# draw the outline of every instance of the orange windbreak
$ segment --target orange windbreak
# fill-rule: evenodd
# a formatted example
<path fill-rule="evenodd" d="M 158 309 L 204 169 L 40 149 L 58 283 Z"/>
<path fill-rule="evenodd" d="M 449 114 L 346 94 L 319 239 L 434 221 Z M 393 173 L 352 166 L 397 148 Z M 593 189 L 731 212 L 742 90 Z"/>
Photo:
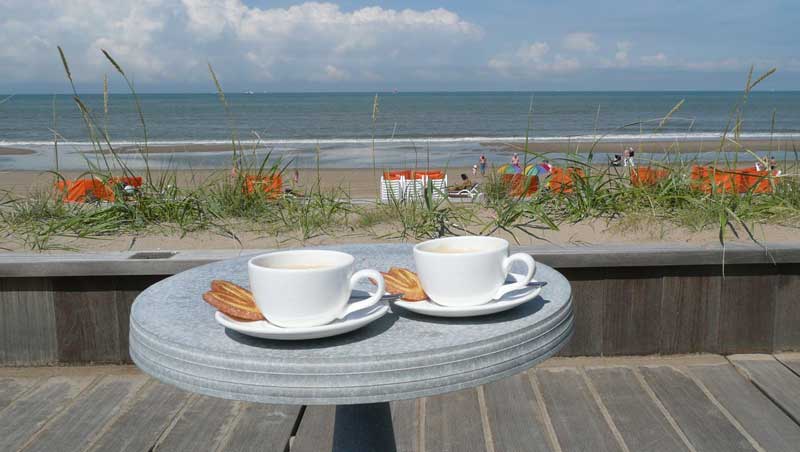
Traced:
<path fill-rule="evenodd" d="M 553 167 L 551 173 L 548 185 L 551 191 L 562 193 L 572 193 L 573 191 L 574 184 L 573 177 L 585 177 L 584 171 L 577 168 L 568 168 L 565 170 L 559 167 Z"/>
<path fill-rule="evenodd" d="M 262 191 L 272 197 L 279 195 L 282 191 L 283 184 L 281 175 L 269 175 L 260 177 L 252 175 L 247 175 L 245 178 L 245 193 L 252 194 L 258 191 Z"/>
<path fill-rule="evenodd" d="M 668 170 L 653 169 L 648 167 L 633 168 L 630 174 L 630 181 L 633 186 L 644 186 L 655 185 L 660 181 L 667 178 L 669 174 Z"/>
<path fill-rule="evenodd" d="M 508 187 L 509 193 L 512 196 L 530 196 L 534 194 L 538 191 L 539 185 L 538 177 L 534 176 L 524 176 L 521 174 L 502 174 L 502 182 Z"/>
<path fill-rule="evenodd" d="M 62 192 L 62 200 L 65 202 L 86 202 L 88 198 L 93 198 L 99 200 L 111 202 L 115 201 L 115 194 L 112 188 L 105 184 L 100 179 L 78 179 L 76 180 L 61 180 L 55 184 L 56 189 Z"/>

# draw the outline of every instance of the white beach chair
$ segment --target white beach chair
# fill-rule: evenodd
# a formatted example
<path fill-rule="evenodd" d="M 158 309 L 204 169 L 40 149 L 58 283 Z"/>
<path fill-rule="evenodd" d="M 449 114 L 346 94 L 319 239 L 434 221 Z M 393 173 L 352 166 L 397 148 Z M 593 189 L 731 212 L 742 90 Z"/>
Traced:
<path fill-rule="evenodd" d="M 410 200 L 420 200 L 424 199 L 425 193 L 425 178 L 423 177 L 419 178 L 413 177 L 407 180 L 406 180 L 404 193 L 405 199 Z"/>
<path fill-rule="evenodd" d="M 381 175 L 380 183 L 381 203 L 400 202 L 404 200 L 405 182 L 405 178 L 403 177 L 386 179 Z"/>
<path fill-rule="evenodd" d="M 443 199 L 447 194 L 447 177 L 445 174 L 443 178 L 436 178 L 426 179 L 425 183 L 425 187 L 428 187 L 432 189 L 432 199 L 436 200 Z"/>

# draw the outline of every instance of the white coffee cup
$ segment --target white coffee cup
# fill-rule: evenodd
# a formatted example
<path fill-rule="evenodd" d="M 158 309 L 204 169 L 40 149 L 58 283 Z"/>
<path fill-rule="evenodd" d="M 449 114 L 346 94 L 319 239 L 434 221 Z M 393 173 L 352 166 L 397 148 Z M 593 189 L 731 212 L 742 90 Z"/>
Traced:
<path fill-rule="evenodd" d="M 509 291 L 525 288 L 532 279 L 535 272 L 535 261 L 529 254 L 519 253 L 509 256 L 509 244 L 506 240 L 494 237 L 474 236 L 464 236 L 431 240 L 416 245 L 413 250 L 416 269 L 423 289 L 433 302 L 446 306 L 469 306 L 483 304 L 498 298 Z M 524 262 L 528 267 L 525 277 L 520 281 L 510 284 L 504 284 L 514 261 Z"/>
<path fill-rule="evenodd" d="M 250 286 L 258 308 L 269 322 L 282 327 L 309 327 L 323 325 L 344 317 L 355 311 L 369 307 L 379 302 L 385 292 L 385 284 L 382 276 L 377 270 L 361 270 L 354 273 L 354 256 L 342 252 L 323 250 L 294 250 L 269 253 L 257 256 L 249 260 L 248 267 Z M 353 289 L 357 282 L 369 278 L 377 283 L 377 289 L 368 299 L 348 304 Z"/>

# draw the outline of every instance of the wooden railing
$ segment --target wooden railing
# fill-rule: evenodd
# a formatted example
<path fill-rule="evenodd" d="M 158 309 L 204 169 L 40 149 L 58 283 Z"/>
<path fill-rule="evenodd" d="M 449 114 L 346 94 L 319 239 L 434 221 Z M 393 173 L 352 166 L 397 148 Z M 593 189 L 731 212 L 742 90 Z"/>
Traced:
<path fill-rule="evenodd" d="M 767 246 L 767 251 L 755 245 L 728 246 L 723 257 L 722 249 L 689 246 L 521 247 L 540 261 L 559 269 L 572 283 L 576 320 L 575 334 L 561 356 L 637 355 L 699 353 L 735 353 L 800 351 L 800 244 Z M 19 253 L 0 254 L 0 366 L 94 363 L 128 363 L 128 317 L 134 297 L 149 285 L 172 274 L 213 261 L 259 251 L 200 251 L 159 254 L 129 253 L 46 255 Z"/>

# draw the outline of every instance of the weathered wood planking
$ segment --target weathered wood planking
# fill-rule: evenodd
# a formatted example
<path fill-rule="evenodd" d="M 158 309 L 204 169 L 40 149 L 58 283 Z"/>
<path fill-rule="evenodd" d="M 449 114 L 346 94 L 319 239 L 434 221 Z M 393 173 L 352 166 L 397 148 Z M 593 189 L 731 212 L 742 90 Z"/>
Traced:
<path fill-rule="evenodd" d="M 800 443 L 800 427 L 758 390 L 729 364 L 692 366 L 688 369 L 730 413 L 757 442 L 767 451 L 784 451 L 789 452 L 796 451 Z"/>
<path fill-rule="evenodd" d="M 37 431 L 54 416 L 61 412 L 83 391 L 98 377 L 95 376 L 74 377 L 56 377 L 50 378 L 32 391 L 15 400 L 0 413 L 0 451 L 16 451 L 28 442 Z"/>
<path fill-rule="evenodd" d="M 722 286 L 720 312 L 720 352 L 724 354 L 767 352 L 772 351 L 776 293 L 778 280 L 776 267 L 726 266 Z"/>
<path fill-rule="evenodd" d="M 23 377 L 18 378 L 12 377 L 0 377 L 0 410 L 11 404 L 16 399 L 22 395 L 36 384 L 40 382 L 39 378 Z"/>
<path fill-rule="evenodd" d="M 653 399 L 641 385 L 632 369 L 621 367 L 611 367 L 607 368 L 592 368 L 585 370 L 630 451 L 687 451 L 688 449 L 678 434 L 664 416 Z"/>
<path fill-rule="evenodd" d="M 425 450 L 441 452 L 477 452 L 486 450 L 483 428 L 477 392 L 475 389 L 467 389 L 448 394 L 430 397 L 426 399 L 425 430 Z"/>
<path fill-rule="evenodd" d="M 39 365 L 52 364 L 58 361 L 56 324 L 50 280 L 46 278 L 0 278 L 0 365 Z"/>
<path fill-rule="evenodd" d="M 563 273 L 571 284 L 575 326 L 574 333 L 567 345 L 557 354 L 561 356 L 595 356 L 602 354 L 603 324 L 603 312 L 605 305 L 605 290 L 604 271 L 593 269 L 566 269 Z"/>
<path fill-rule="evenodd" d="M 800 264 L 788 264 L 779 266 L 780 273 L 778 277 L 776 293 L 774 340 L 772 351 L 800 351 Z"/>
<path fill-rule="evenodd" d="M 622 449 L 578 370 L 574 368 L 561 368 L 557 369 L 542 369 L 535 371 L 535 376 L 541 385 L 542 393 L 558 442 L 563 451 L 616 451 Z"/>
<path fill-rule="evenodd" d="M 689 268 L 667 268 L 663 278 L 663 288 L 661 296 L 661 332 L 659 350 L 660 354 L 711 353 L 719 352 L 719 324 L 721 285 L 721 268 L 691 267 Z"/>
<path fill-rule="evenodd" d="M 181 408 L 185 405 L 189 398 L 190 394 L 174 387 L 151 379 L 146 387 L 142 389 L 125 413 L 116 419 L 93 444 L 93 451 L 102 451 L 133 452 L 150 450 L 162 434 L 168 427 Z"/>
<path fill-rule="evenodd" d="M 751 451 L 755 450 L 744 435 L 736 428 L 691 379 L 668 366 L 641 367 L 640 370 L 648 384 L 671 415 L 694 447 L 698 450 L 726 452 L 735 451 Z"/>
<path fill-rule="evenodd" d="M 230 432 L 226 443 L 222 444 L 220 450 L 228 452 L 244 452 L 281 451 L 288 450 L 291 435 L 295 426 L 300 410 L 300 406 L 271 405 L 267 404 L 244 403 L 237 421 Z"/>
<path fill-rule="evenodd" d="M 126 276 L 124 277 L 115 277 L 114 282 L 115 296 L 114 301 L 118 320 L 117 327 L 119 346 L 119 353 L 118 361 L 127 363 L 131 362 L 129 351 L 129 337 L 130 311 L 132 305 L 136 297 L 145 289 L 164 278 L 161 276 Z"/>
<path fill-rule="evenodd" d="M 55 278 L 53 282 L 56 322 L 58 337 L 58 356 L 60 362 L 120 362 L 121 346 L 119 336 L 119 316 L 116 308 L 114 282 L 112 278 Z"/>
<path fill-rule="evenodd" d="M 158 451 L 181 452 L 214 451 L 226 441 L 229 430 L 235 422 L 240 406 L 239 402 L 203 396 L 194 396 L 180 414 L 175 423 L 163 435 L 159 440 L 154 450 Z"/>
<path fill-rule="evenodd" d="M 56 450 L 74 451 L 86 449 L 98 435 L 102 428 L 110 422 L 112 418 L 125 409 L 129 400 L 141 387 L 147 379 L 144 375 L 137 373 L 129 375 L 110 375 L 105 377 L 89 390 L 77 397 L 71 405 L 59 415 L 51 420 L 36 435 L 32 442 L 27 445 L 23 450 L 27 452 L 48 452 Z"/>
<path fill-rule="evenodd" d="M 770 356 L 766 355 L 749 356 L 745 355 L 737 356 L 729 356 L 730 361 L 774 402 L 793 418 L 795 422 L 800 423 L 800 378 L 788 368 Z"/>
<path fill-rule="evenodd" d="M 301 421 L 297 430 L 295 438 L 291 448 L 291 452 L 307 452 L 328 451 L 333 449 L 333 442 L 336 406 L 307 406 L 304 411 Z"/>
<path fill-rule="evenodd" d="M 605 287 L 605 305 L 603 315 L 603 355 L 642 355 L 658 353 L 661 327 L 661 313 L 662 279 L 659 275 L 663 268 L 644 267 L 629 269 L 616 269 L 612 272 L 608 272 Z"/>
<path fill-rule="evenodd" d="M 391 412 L 395 443 L 397 452 L 419 452 L 420 439 L 419 435 L 420 429 L 419 408 L 420 400 L 418 399 L 391 402 Z"/>
<path fill-rule="evenodd" d="M 796 374 L 800 376 L 800 353 L 784 353 L 775 355 L 775 358 L 788 367 Z"/>
<path fill-rule="evenodd" d="M 490 425 L 495 451 L 549 451 L 553 450 L 539 403 L 526 373 L 522 373 L 511 377 L 494 382 L 484 386 L 488 420 Z"/>

